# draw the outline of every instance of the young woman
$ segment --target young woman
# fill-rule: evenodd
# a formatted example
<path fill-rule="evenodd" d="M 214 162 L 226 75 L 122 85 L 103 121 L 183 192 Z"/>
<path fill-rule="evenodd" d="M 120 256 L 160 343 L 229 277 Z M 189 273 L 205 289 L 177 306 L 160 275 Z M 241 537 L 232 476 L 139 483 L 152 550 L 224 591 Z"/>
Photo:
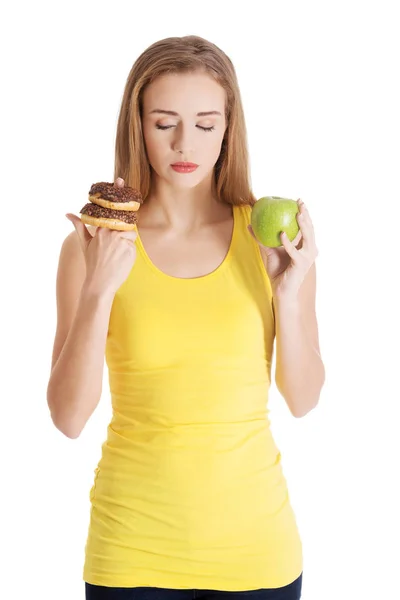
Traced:
<path fill-rule="evenodd" d="M 292 414 L 299 418 L 316 406 L 324 380 L 324 367 L 320 357 L 315 309 L 317 251 L 310 214 L 299 199 L 299 234 L 293 243 L 283 236 L 280 248 L 264 248 L 256 241 L 249 223 L 255 199 L 249 181 L 245 123 L 236 74 L 230 59 L 215 45 L 197 36 L 164 39 L 150 46 L 135 62 L 127 80 L 118 123 L 114 183 L 140 189 L 144 201 L 140 209 L 137 232 L 118 232 L 100 228 L 89 231 L 76 215 L 68 215 L 75 228 L 62 245 L 57 282 L 58 320 L 47 399 L 55 425 L 68 437 L 77 438 L 99 402 L 102 388 L 104 352 L 107 362 L 113 413 L 90 495 L 91 512 L 83 575 L 87 599 L 206 599 L 243 593 L 261 600 L 294 600 L 300 598 L 302 578 L 302 546 L 281 463 L 281 456 L 270 431 L 267 405 L 274 341 L 276 337 L 276 383 Z M 183 173 L 175 165 L 183 162 L 197 165 Z"/>

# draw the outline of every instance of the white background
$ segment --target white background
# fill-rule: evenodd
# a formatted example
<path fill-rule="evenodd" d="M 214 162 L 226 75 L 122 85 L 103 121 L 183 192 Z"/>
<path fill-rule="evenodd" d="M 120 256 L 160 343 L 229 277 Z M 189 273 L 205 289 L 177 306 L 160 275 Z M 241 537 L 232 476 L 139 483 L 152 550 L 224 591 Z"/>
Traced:
<path fill-rule="evenodd" d="M 270 395 L 272 430 L 282 454 L 283 465 L 304 545 L 303 600 L 397 598 L 400 530 L 398 485 L 400 449 L 398 432 L 399 376 L 399 200 L 400 129 L 399 108 L 399 19 L 395 17 L 395 2 L 250 2 L 114 2 L 9 2 L 1 13 L 2 96 L 1 124 L 2 168 L 1 203 L 1 316 L 1 490 L 2 596 L 8 600 L 30 598 L 84 599 L 82 572 L 89 515 L 89 492 L 111 414 L 107 383 L 98 407 L 78 440 L 67 439 L 52 425 L 45 399 L 56 323 L 55 284 L 60 246 L 73 227 L 64 214 L 80 212 L 93 181 L 112 181 L 116 124 L 124 86 L 133 62 L 146 47 L 160 38 L 196 34 L 215 42 L 231 57 L 238 75 L 247 122 L 254 195 L 276 195 L 304 199 L 313 219 L 319 251 L 317 304 L 321 350 L 326 369 L 326 382 L 318 407 L 301 420 L 293 418 L 274 385 Z"/>

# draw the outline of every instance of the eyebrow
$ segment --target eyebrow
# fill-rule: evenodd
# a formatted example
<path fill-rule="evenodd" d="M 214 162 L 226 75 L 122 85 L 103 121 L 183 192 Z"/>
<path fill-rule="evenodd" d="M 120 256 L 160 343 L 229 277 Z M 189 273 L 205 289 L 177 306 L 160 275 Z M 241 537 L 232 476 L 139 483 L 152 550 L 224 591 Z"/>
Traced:
<path fill-rule="evenodd" d="M 164 114 L 174 116 L 178 116 L 180 115 L 176 112 L 167 110 L 159 109 L 155 109 L 150 112 L 150 114 L 156 113 L 159 114 Z M 214 111 L 200 112 L 196 115 L 200 117 L 212 115 L 217 115 L 222 116 L 222 114 L 218 111 L 212 110 Z"/>

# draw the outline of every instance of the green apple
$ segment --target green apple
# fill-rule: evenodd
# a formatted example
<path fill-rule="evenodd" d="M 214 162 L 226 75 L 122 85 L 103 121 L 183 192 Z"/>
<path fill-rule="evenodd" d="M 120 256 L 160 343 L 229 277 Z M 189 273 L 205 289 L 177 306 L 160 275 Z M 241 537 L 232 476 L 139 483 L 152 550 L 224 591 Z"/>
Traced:
<path fill-rule="evenodd" d="M 299 210 L 298 204 L 295 200 L 273 196 L 267 196 L 259 199 L 253 206 L 251 216 L 251 225 L 254 233 L 257 239 L 262 245 L 270 247 L 277 247 L 282 245 L 280 234 L 284 230 L 291 242 L 295 238 L 299 230 L 299 226 L 296 217 Z"/>

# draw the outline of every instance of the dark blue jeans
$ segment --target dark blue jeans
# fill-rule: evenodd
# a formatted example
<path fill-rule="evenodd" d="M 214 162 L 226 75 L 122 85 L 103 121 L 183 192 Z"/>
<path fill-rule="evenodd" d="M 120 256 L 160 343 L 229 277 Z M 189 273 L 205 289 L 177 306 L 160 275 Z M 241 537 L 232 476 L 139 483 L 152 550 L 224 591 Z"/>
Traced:
<path fill-rule="evenodd" d="M 93 585 L 85 582 L 86 600 L 299 600 L 301 597 L 302 579 L 302 573 L 300 577 L 290 584 L 286 586 L 274 589 L 261 589 L 242 591 L 207 590 L 187 589 L 174 589 L 168 588 L 146 587 L 123 588 L 119 587 L 108 587 Z"/>

